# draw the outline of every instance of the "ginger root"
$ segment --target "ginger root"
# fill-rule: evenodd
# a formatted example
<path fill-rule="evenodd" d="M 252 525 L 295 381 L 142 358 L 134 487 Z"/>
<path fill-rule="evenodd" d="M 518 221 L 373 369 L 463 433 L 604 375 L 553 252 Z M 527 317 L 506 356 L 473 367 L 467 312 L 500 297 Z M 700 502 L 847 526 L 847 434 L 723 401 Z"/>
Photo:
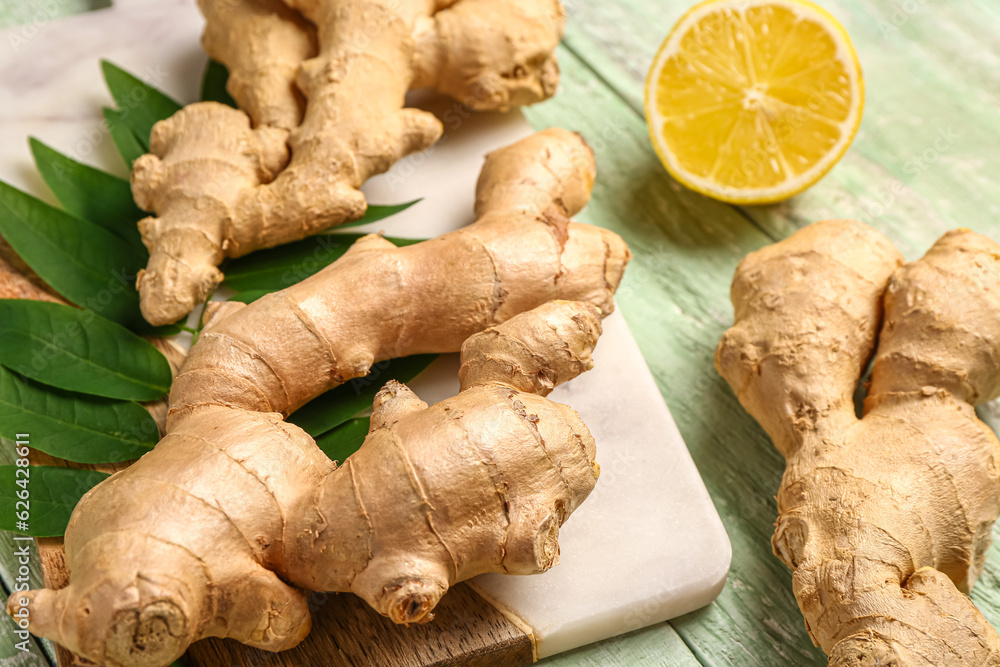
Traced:
<path fill-rule="evenodd" d="M 558 528 L 589 494 L 597 479 L 593 439 L 574 411 L 543 398 L 553 387 L 592 367 L 591 353 L 630 254 L 617 235 L 565 219 L 586 202 L 594 177 L 593 154 L 576 134 L 550 129 L 489 155 L 477 190 L 478 221 L 466 229 L 401 249 L 372 234 L 363 238 L 335 263 L 301 283 L 247 305 L 228 303 L 215 309 L 172 388 L 167 433 L 151 453 L 90 491 L 75 510 L 65 537 L 70 583 L 66 588 L 11 595 L 7 612 L 29 608 L 30 628 L 101 664 L 140 667 L 167 665 L 200 637 L 229 637 L 272 652 L 293 647 L 309 632 L 310 616 L 302 588 L 355 593 L 397 623 L 423 622 L 450 585 L 484 572 L 531 573 L 546 570 L 558 560 Z M 282 417 L 323 391 L 362 374 L 377 360 L 423 352 L 456 351 L 462 347 L 461 393 L 430 408 L 405 387 L 391 381 L 376 398 L 369 434 L 362 448 L 338 469 L 303 431 Z"/>
<path fill-rule="evenodd" d="M 487 156 L 477 189 L 476 223 L 426 242 L 398 248 L 378 235 L 363 236 L 334 264 L 296 285 L 263 297 L 248 307 L 234 302 L 224 306 L 226 317 L 215 317 L 203 332 L 172 388 L 172 418 L 210 401 L 287 415 L 321 392 L 366 372 L 377 361 L 414 354 L 456 351 L 468 336 L 553 299 L 586 300 L 607 313 L 613 309 L 612 297 L 631 254 L 618 235 L 593 226 L 569 222 L 568 218 L 586 204 L 596 169 L 590 149 L 577 134 L 550 128 Z"/>
<path fill-rule="evenodd" d="M 198 4 L 206 21 L 201 43 L 209 57 L 225 65 L 229 73 L 227 90 L 241 109 L 249 115 L 255 128 L 272 127 L 292 130 L 301 123 L 306 101 L 294 84 L 301 62 L 316 55 L 316 29 L 298 13 L 292 10 L 281 0 L 199 0 Z"/>
<path fill-rule="evenodd" d="M 1000 665 L 1000 639 L 966 595 L 982 570 L 993 524 L 1000 512 L 1000 441 L 976 416 L 974 407 L 1000 396 L 1000 244 L 964 229 L 949 232 L 920 260 L 902 267 L 902 256 L 885 238 L 859 222 L 829 221 L 811 225 L 783 241 L 749 255 L 737 269 L 731 292 L 737 320 L 718 345 L 715 363 L 745 407 L 766 430 L 788 463 L 778 496 L 779 517 L 772 542 L 775 554 L 793 571 L 793 589 L 811 636 L 837 667 L 887 665 L 918 667 Z M 863 419 L 856 416 L 852 395 L 874 350 L 875 356 Z"/>
<path fill-rule="evenodd" d="M 289 6 L 300 11 L 308 23 L 293 20 L 271 0 L 259 0 L 234 6 L 227 0 L 200 0 L 207 17 L 205 48 L 234 71 L 232 92 L 254 119 L 254 130 L 245 115 L 208 102 L 191 105 L 155 128 L 150 153 L 135 162 L 131 185 L 138 205 L 157 214 L 139 223 L 151 259 L 138 279 L 143 314 L 151 324 L 176 322 L 205 299 L 224 277 L 217 268 L 223 259 L 286 243 L 362 216 L 368 206 L 359 188 L 371 176 L 387 171 L 398 159 L 434 144 L 443 132 L 440 122 L 428 112 L 403 107 L 405 94 L 413 86 L 433 86 L 479 109 L 503 109 L 544 99 L 554 92 L 559 73 L 553 53 L 563 31 L 564 13 L 557 0 L 462 0 L 454 4 L 417 0 L 286 0 Z M 310 50 L 315 39 L 317 55 L 300 63 L 295 84 L 307 102 L 299 125 L 295 90 L 289 90 L 290 62 Z M 287 139 L 287 153 L 276 144 Z"/>
<path fill-rule="evenodd" d="M 68 588 L 12 594 L 7 611 L 29 608 L 31 632 L 51 638 L 97 663 L 126 667 L 156 667 L 170 663 L 201 637 L 224 636 L 273 652 L 293 647 L 309 633 L 310 619 L 305 594 L 286 583 L 310 589 L 355 593 L 396 623 L 424 623 L 449 586 L 487 571 L 526 574 L 545 571 L 558 561 L 558 529 L 593 489 L 598 475 L 593 437 L 573 410 L 542 398 L 552 388 L 540 376 L 566 380 L 591 367 L 590 353 L 600 333 L 599 312 L 591 303 L 553 301 L 467 340 L 462 353 L 463 384 L 460 395 L 429 407 L 402 384 L 391 382 L 376 396 L 369 434 L 362 448 L 339 467 L 325 457 L 308 435 L 274 415 L 208 404 L 174 425 L 155 450 L 89 492 L 75 511 L 66 536 L 66 554 L 72 577 Z M 498 353 L 509 363 L 488 363 Z"/>

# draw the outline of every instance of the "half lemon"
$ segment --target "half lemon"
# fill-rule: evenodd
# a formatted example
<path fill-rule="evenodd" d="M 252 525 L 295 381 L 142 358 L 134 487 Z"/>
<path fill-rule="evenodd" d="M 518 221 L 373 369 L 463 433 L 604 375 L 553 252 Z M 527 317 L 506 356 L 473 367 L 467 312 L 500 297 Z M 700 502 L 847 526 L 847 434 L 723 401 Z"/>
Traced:
<path fill-rule="evenodd" d="M 709 0 L 693 7 L 675 26 L 661 46 L 645 83 L 645 113 L 652 141 L 663 164 L 678 181 L 703 194 L 735 204 L 762 204 L 784 200 L 808 188 L 826 174 L 847 150 L 860 125 L 864 102 L 864 86 L 860 63 L 847 32 L 831 14 L 808 0 Z"/>

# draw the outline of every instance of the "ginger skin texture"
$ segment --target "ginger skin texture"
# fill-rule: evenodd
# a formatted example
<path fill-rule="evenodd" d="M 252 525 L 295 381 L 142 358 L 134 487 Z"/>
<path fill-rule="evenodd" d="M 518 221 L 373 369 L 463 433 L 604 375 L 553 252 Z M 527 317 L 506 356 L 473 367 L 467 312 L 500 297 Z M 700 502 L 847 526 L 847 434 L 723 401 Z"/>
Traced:
<path fill-rule="evenodd" d="M 300 124 L 305 106 L 305 99 L 295 86 L 295 79 L 302 62 L 316 56 L 316 31 L 299 13 L 292 10 L 281 0 L 199 0 L 198 4 L 206 21 L 201 43 L 209 57 L 226 65 L 229 72 L 227 90 L 239 106 L 251 119 L 255 128 L 270 127 L 292 130 Z"/>
<path fill-rule="evenodd" d="M 555 386 L 590 368 L 592 351 L 630 253 L 620 238 L 609 232 L 566 220 L 586 203 L 594 175 L 593 154 L 577 134 L 550 129 L 488 156 L 477 190 L 478 221 L 468 228 L 401 249 L 374 235 L 363 238 L 337 262 L 299 284 L 246 305 L 227 302 L 214 310 L 172 388 L 167 433 L 152 452 L 88 492 L 74 512 L 65 537 L 70 583 L 66 589 L 32 591 L 10 597 L 9 614 L 27 602 L 32 632 L 50 638 L 102 665 L 154 667 L 168 664 L 200 637 L 227 637 L 274 652 L 293 647 L 309 633 L 310 616 L 302 588 L 355 593 L 398 624 L 423 622 L 450 585 L 486 571 L 524 574 L 544 571 L 558 560 L 558 528 L 589 494 L 597 479 L 593 439 L 574 411 L 543 398 Z M 457 351 L 462 348 L 461 393 L 430 408 L 404 386 L 391 381 L 376 398 L 366 443 L 338 469 L 306 433 L 282 418 L 312 397 L 366 371 L 376 360 L 424 352 Z"/>
<path fill-rule="evenodd" d="M 751 254 L 738 266 L 731 291 L 737 321 L 717 346 L 716 365 L 748 411 L 764 427 L 788 463 L 777 499 L 780 514 L 772 542 L 775 554 L 793 571 L 793 589 L 812 639 L 837 667 L 920 667 L 1000 665 L 1000 638 L 966 595 L 982 571 L 994 521 L 1000 513 L 1000 441 L 976 416 L 974 407 L 1000 396 L 1000 244 L 963 228 L 945 234 L 921 260 L 905 265 L 899 252 L 881 235 L 858 221 L 827 221 L 808 226 L 785 240 Z M 874 351 L 872 377 L 861 420 L 856 416 L 852 395 Z"/>
<path fill-rule="evenodd" d="M 200 0 L 207 22 L 203 43 L 208 53 L 231 68 L 230 91 L 247 113 L 209 102 L 190 105 L 154 128 L 149 153 L 134 163 L 132 189 L 138 206 L 156 214 L 138 223 L 151 258 L 137 280 L 144 317 L 153 325 L 177 321 L 205 299 L 224 277 L 218 268 L 223 259 L 286 243 L 363 216 L 368 204 L 358 188 L 373 175 L 383 173 L 404 156 L 427 148 L 441 137 L 442 125 L 431 113 L 403 106 L 408 89 L 431 86 L 483 111 L 544 100 L 554 93 L 559 77 L 554 52 L 564 29 L 564 12 L 557 0 L 461 0 L 443 9 L 431 0 L 257 0 L 235 5 L 229 0 Z"/>
<path fill-rule="evenodd" d="M 621 238 L 609 231 L 567 220 L 585 205 L 595 177 L 594 154 L 578 135 L 553 127 L 487 156 L 477 188 L 475 224 L 419 244 L 399 248 L 375 234 L 361 238 L 337 262 L 302 282 L 262 298 L 247 307 L 234 302 L 222 305 L 227 317 L 217 318 L 202 334 L 171 389 L 172 419 L 205 403 L 220 402 L 257 411 L 290 413 L 318 394 L 352 378 L 364 376 L 377 361 L 420 353 L 455 352 L 470 335 L 553 299 L 585 300 L 609 314 L 613 309 L 612 297 L 631 255 Z"/>

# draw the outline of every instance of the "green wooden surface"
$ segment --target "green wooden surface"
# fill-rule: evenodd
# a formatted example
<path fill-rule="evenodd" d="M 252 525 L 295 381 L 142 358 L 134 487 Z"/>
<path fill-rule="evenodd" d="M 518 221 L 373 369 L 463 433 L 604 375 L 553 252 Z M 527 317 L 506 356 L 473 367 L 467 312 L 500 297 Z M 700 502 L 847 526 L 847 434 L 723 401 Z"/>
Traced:
<path fill-rule="evenodd" d="M 614 229 L 627 240 L 636 256 L 619 295 L 619 303 L 689 446 L 733 542 L 733 569 L 718 601 L 698 612 L 544 661 L 546 667 L 622 665 L 684 667 L 691 665 L 826 665 L 823 654 L 811 646 L 792 596 L 790 572 L 769 553 L 782 462 L 759 427 L 745 414 L 712 366 L 714 345 L 733 317 L 727 291 L 733 270 L 742 256 L 815 220 L 833 217 L 859 217 L 889 236 L 911 260 L 917 258 L 944 230 L 963 225 L 1000 239 L 1000 194 L 993 177 L 1000 172 L 1000 39 L 1000 3 L 990 0 L 819 0 L 846 24 L 866 70 L 867 106 L 861 131 L 844 160 L 817 186 L 778 206 L 734 208 L 686 191 L 665 174 L 649 145 L 641 112 L 644 74 L 660 41 L 693 0 L 564 0 L 571 18 L 561 51 L 562 89 L 555 99 L 526 111 L 535 128 L 559 125 L 581 131 L 596 148 L 600 173 L 592 202 L 579 219 Z M 972 597 L 990 621 L 1000 626 L 1000 546 L 995 545 Z M 19 0 L 16 5 L 57 4 L 73 9 L 92 3 L 75 0 Z M 1000 408 L 994 405 L 979 412 L 996 429 L 1000 424 Z M 13 3 L 0 0 L 0 25 L 11 23 Z M 9 551 L 0 540 L 0 558 Z"/>

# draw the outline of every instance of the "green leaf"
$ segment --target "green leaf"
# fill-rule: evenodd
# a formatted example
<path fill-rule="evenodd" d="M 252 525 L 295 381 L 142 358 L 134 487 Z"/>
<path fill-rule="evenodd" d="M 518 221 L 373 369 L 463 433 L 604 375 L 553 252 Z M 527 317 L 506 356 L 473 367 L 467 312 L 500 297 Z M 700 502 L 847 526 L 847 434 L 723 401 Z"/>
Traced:
<path fill-rule="evenodd" d="M 118 67 L 102 59 L 101 65 L 106 84 L 120 112 L 123 123 L 130 128 L 143 145 L 144 153 L 148 151 L 150 135 L 154 124 L 169 117 L 182 108 L 180 104 L 165 94 Z"/>
<path fill-rule="evenodd" d="M 227 105 L 234 108 L 238 108 L 238 106 L 226 89 L 229 75 L 227 68 L 222 64 L 214 60 L 209 59 L 203 78 L 201 92 L 201 101 L 212 101 Z"/>
<path fill-rule="evenodd" d="M 273 292 L 270 290 L 251 290 L 249 291 L 236 293 L 229 297 L 228 301 L 235 301 L 249 304 L 268 294 Z"/>
<path fill-rule="evenodd" d="M 111 137 L 127 166 L 131 169 L 137 159 L 148 151 L 145 145 L 131 130 L 124 120 L 123 113 L 118 110 L 103 106 L 102 111 Z"/>
<path fill-rule="evenodd" d="M 142 253 L 146 253 L 136 224 L 145 214 L 135 205 L 129 182 L 100 170 L 80 163 L 56 151 L 32 136 L 29 141 L 37 168 L 48 186 L 67 212 L 76 217 L 98 224 L 136 248 Z"/>
<path fill-rule="evenodd" d="M 340 258 L 361 234 L 346 234 L 338 236 L 318 236 L 253 253 L 247 256 L 227 262 L 223 269 L 227 286 L 239 292 L 252 291 L 276 291 L 301 281 Z"/>
<path fill-rule="evenodd" d="M 121 326 L 82 310 L 59 304 L 18 299 L 0 299 L 0 364 L 24 376 L 51 386 L 92 395 L 126 400 L 149 401 L 159 399 L 168 393 L 172 378 L 170 366 L 166 359 L 153 345 Z"/>
<path fill-rule="evenodd" d="M 355 241 L 364 234 L 334 234 L 313 236 L 300 241 L 257 252 L 242 258 L 230 261 L 223 268 L 226 278 L 226 285 L 237 292 L 273 292 L 297 283 L 316 273 L 341 257 Z M 386 238 L 397 246 L 411 245 L 422 240 Z"/>
<path fill-rule="evenodd" d="M 358 450 L 364 442 L 368 432 L 370 420 L 366 418 L 355 418 L 347 421 L 339 426 L 316 438 L 316 442 L 319 447 L 330 459 L 341 463 Z"/>
<path fill-rule="evenodd" d="M 104 228 L 91 222 L 78 219 L 0 181 L 0 231 L 15 251 L 44 281 L 65 298 L 102 316 L 132 328 L 149 329 L 139 310 L 139 296 L 134 286 L 136 273 L 145 265 L 146 257 L 136 249 Z"/>
<path fill-rule="evenodd" d="M 156 423 L 146 410 L 137 403 L 76 394 L 41 386 L 0 366 L 0 433 L 31 433 L 31 446 L 53 456 L 81 463 L 117 462 L 139 457 L 153 448 L 159 437 Z"/>
<path fill-rule="evenodd" d="M 322 233 L 326 234 L 336 233 L 336 230 L 346 228 L 355 227 L 379 221 L 397 214 L 424 200 L 421 198 L 406 203 L 395 205 L 369 205 L 364 216 L 358 220 L 334 227 Z"/>
<path fill-rule="evenodd" d="M 142 336 L 155 337 L 165 337 L 174 335 L 184 330 L 184 328 L 180 323 L 155 327 L 151 325 L 142 318 L 141 314 L 138 322 L 128 326 L 130 330 Z"/>
<path fill-rule="evenodd" d="M 22 468 L 12 465 L 0 466 L 0 529 L 34 537 L 56 537 L 64 534 L 72 512 L 84 494 L 109 476 L 102 472 L 54 466 L 34 466 Z M 27 511 L 25 523 L 19 525 L 18 513 Z"/>
<path fill-rule="evenodd" d="M 324 434 L 349 420 L 363 410 L 370 408 L 376 394 L 389 380 L 396 380 L 403 383 L 409 382 L 430 365 L 439 355 L 416 355 L 376 363 L 365 377 L 352 379 L 346 383 L 327 392 L 308 403 L 290 416 L 288 420 L 304 429 L 308 433 L 314 437 Z"/>

